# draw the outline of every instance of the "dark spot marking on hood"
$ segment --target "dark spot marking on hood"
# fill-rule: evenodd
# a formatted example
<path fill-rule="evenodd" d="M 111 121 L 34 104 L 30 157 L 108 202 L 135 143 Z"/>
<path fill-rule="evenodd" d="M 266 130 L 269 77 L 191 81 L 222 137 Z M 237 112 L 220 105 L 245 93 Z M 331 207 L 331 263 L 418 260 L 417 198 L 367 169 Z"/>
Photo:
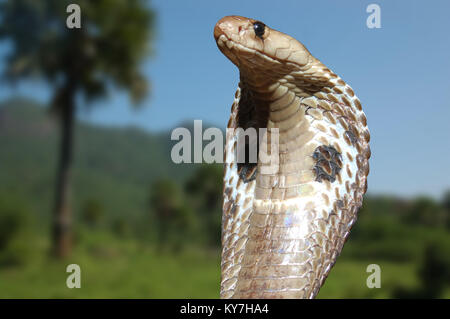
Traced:
<path fill-rule="evenodd" d="M 316 176 L 316 181 L 321 182 L 324 180 L 327 180 L 333 183 L 336 179 L 336 177 L 340 172 L 342 164 L 342 155 L 332 146 L 327 146 L 323 145 L 317 147 L 313 153 L 312 157 L 316 162 L 313 168 Z"/>

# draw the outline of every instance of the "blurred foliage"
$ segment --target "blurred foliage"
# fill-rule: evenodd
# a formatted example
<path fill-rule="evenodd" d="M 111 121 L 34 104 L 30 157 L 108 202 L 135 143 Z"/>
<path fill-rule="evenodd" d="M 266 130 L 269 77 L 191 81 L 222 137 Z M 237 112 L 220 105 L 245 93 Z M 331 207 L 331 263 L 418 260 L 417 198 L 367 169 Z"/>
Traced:
<path fill-rule="evenodd" d="M 163 151 L 170 139 L 168 134 L 153 135 L 136 130 L 115 128 L 101 128 L 80 124 L 79 160 L 74 175 L 76 196 L 75 206 L 77 221 L 75 254 L 64 262 L 48 259 L 48 215 L 43 202 L 53 179 L 49 168 L 52 164 L 46 152 L 50 152 L 51 126 L 40 108 L 33 107 L 16 107 L 0 106 L 0 164 L 0 261 L 0 297 L 45 297 L 218 298 L 220 278 L 220 232 L 222 197 L 222 165 L 174 165 L 166 160 L 171 153 Z M 449 191 L 439 200 L 425 197 L 404 199 L 393 196 L 366 196 L 357 221 L 341 254 L 319 294 L 320 298 L 450 298 L 449 274 L 450 262 Z M 82 289 L 67 290 L 64 285 L 66 277 L 65 267 L 69 263 L 78 263 L 83 269 Z M 381 289 L 368 289 L 366 266 L 373 263 L 381 266 Z M 18 129 L 21 125 L 29 130 Z"/>
<path fill-rule="evenodd" d="M 28 209 L 17 199 L 12 197 L 0 196 L 0 267 L 5 266 L 22 266 L 33 258 L 33 235 L 30 220 L 32 217 L 29 213 Z"/>
<path fill-rule="evenodd" d="M 405 215 L 404 219 L 407 223 L 414 224 L 418 224 L 431 226 L 436 227 L 445 227 L 447 222 L 448 216 L 445 211 L 444 207 L 441 206 L 436 202 L 429 198 L 421 197 L 414 200 L 410 205 L 408 214 Z"/>
<path fill-rule="evenodd" d="M 123 237 L 128 237 L 132 232 L 129 222 L 126 219 L 122 218 L 118 218 L 113 221 L 112 226 L 113 233 L 118 237 L 120 238 Z"/>
<path fill-rule="evenodd" d="M 221 241 L 221 222 L 222 200 L 223 197 L 222 192 L 223 167 L 220 165 L 201 165 L 186 182 L 184 188 L 187 195 L 186 205 L 190 205 L 194 211 L 196 211 L 198 216 L 202 221 L 202 232 L 205 236 L 206 244 L 212 246 L 219 246 Z"/>
<path fill-rule="evenodd" d="M 445 253 L 447 247 L 442 247 L 441 243 L 431 243 L 426 246 L 424 253 L 423 260 L 418 273 L 423 289 L 423 296 L 427 297 L 436 298 L 441 296 L 446 286 L 450 281 L 450 255 Z"/>
<path fill-rule="evenodd" d="M 47 0 L 43 1 L 27 0 L 15 0 L 13 1 L 3 1 L 0 5 L 1 18 L 0 31 L 0 39 L 9 39 L 12 43 L 12 50 L 7 58 L 6 73 L 7 78 L 13 81 L 32 76 L 41 76 L 56 86 L 60 86 L 62 81 L 75 81 L 78 89 L 82 91 L 88 99 L 103 97 L 109 86 L 114 84 L 129 91 L 132 98 L 137 100 L 146 95 L 148 82 L 140 72 L 140 63 L 152 50 L 150 41 L 153 35 L 155 15 L 144 0 L 100 0 L 96 1 L 82 0 Z M 67 29 L 66 20 L 69 15 L 66 11 L 67 6 L 74 3 L 81 7 L 81 29 Z"/>
<path fill-rule="evenodd" d="M 94 227 L 99 225 L 104 217 L 104 209 L 101 203 L 97 200 L 93 199 L 88 199 L 90 200 L 86 201 L 82 209 L 81 216 L 82 221 L 87 225 Z"/>
<path fill-rule="evenodd" d="M 157 233 L 157 243 L 160 248 L 169 247 L 177 251 L 182 248 L 186 244 L 191 243 L 195 243 L 199 233 L 198 229 L 198 225 L 200 221 L 189 206 L 185 205 L 185 199 L 178 184 L 168 179 L 161 179 L 152 184 L 150 194 L 149 203 L 153 213 L 156 224 L 155 229 Z"/>
<path fill-rule="evenodd" d="M 446 220 L 446 225 L 447 229 L 450 229 L 450 190 L 449 190 L 445 192 L 443 196 L 442 205 L 445 212 Z"/>
<path fill-rule="evenodd" d="M 420 264 L 417 270 L 417 275 L 419 283 L 418 287 L 411 289 L 406 288 L 401 285 L 394 289 L 393 294 L 394 297 L 403 299 L 410 298 L 416 299 L 419 298 L 441 298 L 448 287 L 450 282 L 450 254 L 448 254 L 448 246 L 446 247 L 440 242 L 430 242 L 426 244 L 421 260 Z"/>

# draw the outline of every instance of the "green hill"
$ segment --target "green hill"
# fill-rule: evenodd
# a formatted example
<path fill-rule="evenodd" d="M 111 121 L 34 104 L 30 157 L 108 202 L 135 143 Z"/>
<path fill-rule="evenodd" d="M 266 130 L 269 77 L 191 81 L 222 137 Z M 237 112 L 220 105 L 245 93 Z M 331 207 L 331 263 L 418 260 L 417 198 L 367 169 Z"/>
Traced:
<path fill-rule="evenodd" d="M 135 216 L 146 210 L 150 184 L 159 177 L 168 177 L 178 181 L 184 180 L 196 165 L 175 165 L 170 159 L 171 142 L 169 133 L 152 134 L 136 128 L 99 127 L 79 121 L 76 126 L 73 177 L 73 203 L 76 212 L 88 200 L 92 199 L 101 202 L 109 216 Z M 44 107 L 26 99 L 16 98 L 0 104 L 0 193 L 26 199 L 38 216 L 48 216 L 51 211 L 52 205 L 57 158 L 58 136 L 58 124 L 54 116 Z"/>

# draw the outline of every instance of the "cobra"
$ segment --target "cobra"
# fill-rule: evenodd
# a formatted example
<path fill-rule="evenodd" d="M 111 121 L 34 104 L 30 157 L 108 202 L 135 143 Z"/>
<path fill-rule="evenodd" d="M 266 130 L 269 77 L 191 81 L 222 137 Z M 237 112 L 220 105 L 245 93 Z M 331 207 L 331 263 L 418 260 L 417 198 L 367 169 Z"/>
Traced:
<path fill-rule="evenodd" d="M 334 264 L 355 221 L 367 187 L 370 151 L 369 144 L 370 136 L 365 115 L 359 100 L 350 86 L 312 55 L 300 42 L 253 19 L 236 16 L 227 16 L 218 21 L 214 29 L 214 36 L 219 49 L 239 69 L 240 81 L 231 110 L 228 128 L 268 128 L 266 141 L 271 139 L 270 129 L 278 128 L 277 145 L 270 150 L 277 153 L 279 160 L 268 169 L 259 157 L 255 163 L 236 161 L 236 149 L 239 138 L 239 130 L 227 130 L 225 153 L 223 214 L 222 225 L 221 298 L 315 298 Z"/>

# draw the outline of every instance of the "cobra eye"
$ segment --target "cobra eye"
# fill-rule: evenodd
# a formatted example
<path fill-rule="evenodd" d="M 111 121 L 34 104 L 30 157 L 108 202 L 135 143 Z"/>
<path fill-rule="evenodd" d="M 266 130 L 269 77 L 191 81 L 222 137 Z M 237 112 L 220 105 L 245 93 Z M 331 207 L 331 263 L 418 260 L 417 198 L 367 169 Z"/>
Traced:
<path fill-rule="evenodd" d="M 263 34 L 264 36 L 265 28 L 265 24 L 261 22 L 258 21 L 253 24 L 254 30 L 256 36 L 262 39 Z"/>

